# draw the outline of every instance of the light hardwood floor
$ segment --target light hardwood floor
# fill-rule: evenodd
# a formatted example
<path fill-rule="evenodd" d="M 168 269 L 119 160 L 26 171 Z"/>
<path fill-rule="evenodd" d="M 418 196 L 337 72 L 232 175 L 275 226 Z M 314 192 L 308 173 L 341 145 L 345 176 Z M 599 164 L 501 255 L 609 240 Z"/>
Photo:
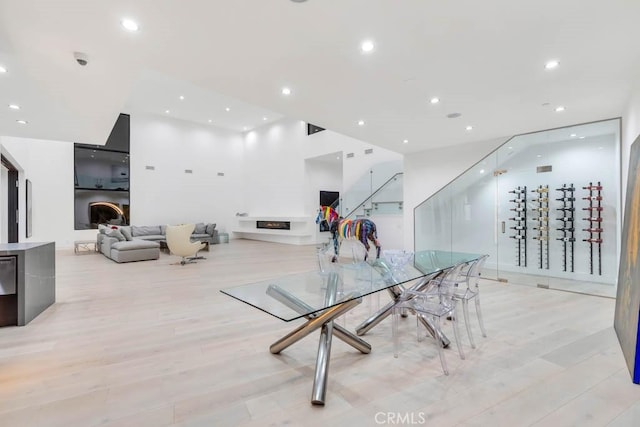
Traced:
<path fill-rule="evenodd" d="M 172 265 L 178 259 L 163 253 L 158 261 L 117 264 L 98 254 L 76 255 L 70 250 L 57 253 L 57 303 L 25 327 L 0 328 L 0 426 L 110 426 L 373 426 L 377 425 L 484 426 L 640 426 L 640 387 L 632 385 L 612 327 L 614 301 L 610 299 L 485 281 L 482 286 L 482 301 L 489 338 L 482 338 L 475 323 L 477 350 L 466 345 L 467 359 L 461 361 L 453 350 L 446 351 L 451 374 L 443 376 L 433 340 L 415 341 L 415 323 L 411 317 L 401 322 L 402 346 L 399 358 L 394 359 L 389 318 L 364 337 L 373 347 L 372 353 L 364 356 L 336 339 L 333 343 L 326 407 L 314 407 L 310 403 L 317 339 L 317 332 L 276 356 L 269 353 L 268 345 L 300 323 L 288 324 L 221 294 L 218 289 L 289 273 L 315 269 L 315 248 L 239 240 L 212 246 L 207 259 L 188 266 Z M 363 303 L 341 320 L 352 330 L 378 303 L 375 297 Z M 389 297 L 380 294 L 381 305 Z"/>

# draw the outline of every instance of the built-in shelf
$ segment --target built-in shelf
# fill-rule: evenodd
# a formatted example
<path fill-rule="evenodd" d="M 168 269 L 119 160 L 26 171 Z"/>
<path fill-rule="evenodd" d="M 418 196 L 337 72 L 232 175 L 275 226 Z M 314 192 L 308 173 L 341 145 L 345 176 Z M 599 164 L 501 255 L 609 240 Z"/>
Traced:
<path fill-rule="evenodd" d="M 231 231 L 239 237 L 256 240 L 261 240 L 281 243 L 300 244 L 306 244 L 313 243 L 315 238 L 314 230 L 315 222 L 315 217 L 307 216 L 245 216 L 241 217 L 237 217 L 237 227 Z M 286 222 L 290 223 L 290 229 L 264 228 L 257 228 L 257 221 L 266 222 Z"/>
<path fill-rule="evenodd" d="M 236 229 L 231 231 L 235 233 L 248 234 L 267 234 L 284 236 L 301 237 L 309 237 L 312 235 L 309 233 L 297 232 L 289 230 L 271 229 Z"/>

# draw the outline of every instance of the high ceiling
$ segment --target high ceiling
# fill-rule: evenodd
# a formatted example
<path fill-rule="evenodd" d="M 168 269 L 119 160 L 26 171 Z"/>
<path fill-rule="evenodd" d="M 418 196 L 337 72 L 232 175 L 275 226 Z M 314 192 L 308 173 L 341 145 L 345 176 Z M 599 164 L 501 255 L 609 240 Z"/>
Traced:
<path fill-rule="evenodd" d="M 300 3 L 287 0 L 0 0 L 0 64 L 9 71 L 0 75 L 0 134 L 99 144 L 104 143 L 120 111 L 150 112 L 179 118 L 236 130 L 249 129 L 284 116 L 300 119 L 399 152 L 410 152 L 620 116 L 640 68 L 639 30 L 640 0 L 539 0 L 531 3 L 508 0 L 401 0 L 310 0 Z M 124 17 L 136 19 L 141 29 L 128 33 L 120 24 Z M 85 68 L 78 65 L 72 56 L 75 51 L 86 52 L 90 62 Z M 374 51 L 364 54 L 360 47 L 364 40 L 374 41 Z M 561 61 L 558 68 L 546 71 L 544 64 L 552 58 Z M 281 95 L 284 86 L 291 88 L 291 96 Z M 6 107 L 13 103 L 20 105 L 19 112 Z M 428 102 L 433 96 L 441 99 L 436 105 Z M 450 113 L 460 113 L 461 118 L 446 118 Z M 25 126 L 15 122 L 21 119 L 29 121 Z"/>

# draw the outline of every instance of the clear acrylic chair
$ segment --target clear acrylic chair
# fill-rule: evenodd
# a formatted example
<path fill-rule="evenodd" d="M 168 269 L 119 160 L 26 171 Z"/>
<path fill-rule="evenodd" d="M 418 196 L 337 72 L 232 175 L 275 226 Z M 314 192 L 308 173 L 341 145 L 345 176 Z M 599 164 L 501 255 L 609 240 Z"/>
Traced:
<path fill-rule="evenodd" d="M 460 341 L 460 336 L 455 312 L 457 301 L 454 297 L 456 281 L 464 264 L 461 263 L 453 267 L 436 279 L 432 280 L 427 291 L 404 290 L 400 301 L 393 309 L 393 317 L 392 332 L 394 344 L 394 357 L 398 357 L 399 342 L 398 329 L 399 318 L 405 309 L 416 314 L 418 342 L 424 335 L 424 328 L 419 321 L 419 316 L 429 322 L 433 328 L 437 337 L 442 335 L 442 320 L 450 316 L 457 348 L 461 359 L 465 358 Z M 445 375 L 449 374 L 444 354 L 444 345 L 441 339 L 436 339 L 440 361 Z"/>
<path fill-rule="evenodd" d="M 476 313 L 483 337 L 487 336 L 483 321 L 480 305 L 479 286 L 479 280 L 482 269 L 489 255 L 484 255 L 477 260 L 471 263 L 466 271 L 462 273 L 460 278 L 456 282 L 456 287 L 453 295 L 454 299 L 462 303 L 463 314 L 466 328 L 470 343 L 472 348 L 476 348 L 471 329 L 469 318 L 469 300 L 474 299 L 475 303 Z"/>

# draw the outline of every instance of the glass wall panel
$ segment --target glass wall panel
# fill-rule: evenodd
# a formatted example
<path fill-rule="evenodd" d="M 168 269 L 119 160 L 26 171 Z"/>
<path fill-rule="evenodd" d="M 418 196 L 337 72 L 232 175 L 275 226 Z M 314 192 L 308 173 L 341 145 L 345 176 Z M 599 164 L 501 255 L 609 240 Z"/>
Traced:
<path fill-rule="evenodd" d="M 486 253 L 490 255 L 484 276 L 497 278 L 513 283 L 596 294 L 614 296 L 617 274 L 620 209 L 620 169 L 619 134 L 620 122 L 616 119 L 516 136 L 415 209 L 415 250 L 444 249 L 460 252 Z"/>

